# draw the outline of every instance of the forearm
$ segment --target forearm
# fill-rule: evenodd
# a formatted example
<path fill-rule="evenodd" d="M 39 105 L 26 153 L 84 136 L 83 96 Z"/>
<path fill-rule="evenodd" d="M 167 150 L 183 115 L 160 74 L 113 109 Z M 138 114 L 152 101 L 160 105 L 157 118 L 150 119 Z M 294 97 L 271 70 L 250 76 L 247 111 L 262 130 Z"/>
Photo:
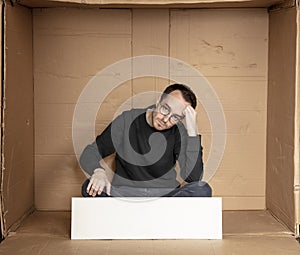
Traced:
<path fill-rule="evenodd" d="M 93 142 L 93 143 L 86 146 L 81 155 L 80 158 L 79 162 L 82 169 L 91 176 L 94 172 L 94 170 L 101 167 L 99 161 L 100 163 L 101 157 L 97 147 L 96 142 Z"/>
<path fill-rule="evenodd" d="M 188 137 L 187 139 L 187 143 L 186 150 L 184 154 L 181 159 L 180 166 L 181 164 L 181 175 L 183 179 L 187 182 L 200 181 L 203 175 L 203 165 L 202 154 L 201 137 L 202 136 L 198 135 L 194 137 Z"/>

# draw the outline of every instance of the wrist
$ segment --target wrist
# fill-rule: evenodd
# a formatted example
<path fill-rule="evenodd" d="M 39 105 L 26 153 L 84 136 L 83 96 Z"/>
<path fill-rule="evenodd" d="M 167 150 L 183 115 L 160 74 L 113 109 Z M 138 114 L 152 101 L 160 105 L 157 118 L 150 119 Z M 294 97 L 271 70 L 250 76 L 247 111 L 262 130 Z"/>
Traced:
<path fill-rule="evenodd" d="M 188 130 L 187 128 L 187 132 L 188 136 L 197 136 L 198 132 L 197 134 L 197 129 L 193 128 L 189 128 Z"/>
<path fill-rule="evenodd" d="M 101 168 L 97 168 L 94 170 L 94 174 L 103 173 L 105 174 L 105 170 Z"/>

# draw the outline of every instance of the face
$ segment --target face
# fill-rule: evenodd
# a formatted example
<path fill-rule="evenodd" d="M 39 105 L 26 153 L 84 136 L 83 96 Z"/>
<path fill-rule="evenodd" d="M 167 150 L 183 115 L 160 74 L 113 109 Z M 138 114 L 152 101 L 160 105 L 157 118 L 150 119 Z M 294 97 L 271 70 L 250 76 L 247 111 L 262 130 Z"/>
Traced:
<path fill-rule="evenodd" d="M 184 112 L 185 108 L 191 104 L 185 100 L 179 90 L 174 90 L 176 91 L 173 91 L 169 94 L 161 101 L 157 103 L 156 108 L 153 112 L 152 115 L 152 123 L 154 128 L 158 130 L 165 130 L 170 128 L 176 124 L 178 122 L 186 116 L 184 116 Z"/>

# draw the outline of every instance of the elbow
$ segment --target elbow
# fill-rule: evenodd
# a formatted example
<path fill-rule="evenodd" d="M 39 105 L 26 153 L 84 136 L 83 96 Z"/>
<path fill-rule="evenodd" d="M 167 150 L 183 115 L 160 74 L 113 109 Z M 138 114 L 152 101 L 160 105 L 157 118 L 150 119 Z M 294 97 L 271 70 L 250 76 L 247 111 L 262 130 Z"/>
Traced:
<path fill-rule="evenodd" d="M 84 170 L 85 169 L 86 155 L 87 146 L 83 151 L 81 155 L 80 154 L 79 163 L 80 167 Z"/>
<path fill-rule="evenodd" d="M 89 145 L 85 147 L 81 155 L 80 154 L 79 163 L 81 168 L 86 171 L 89 167 L 90 161 L 91 163 L 91 158 L 92 152 L 90 147 L 92 146 L 90 145 Z"/>

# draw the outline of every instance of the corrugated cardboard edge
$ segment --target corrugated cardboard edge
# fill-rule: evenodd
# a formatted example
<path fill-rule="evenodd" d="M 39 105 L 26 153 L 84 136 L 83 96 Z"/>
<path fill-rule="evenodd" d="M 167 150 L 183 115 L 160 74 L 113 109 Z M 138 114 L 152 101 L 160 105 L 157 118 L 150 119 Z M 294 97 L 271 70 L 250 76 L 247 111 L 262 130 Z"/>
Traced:
<path fill-rule="evenodd" d="M 5 224 L 3 214 L 3 173 L 2 171 L 3 167 L 2 163 L 3 163 L 2 142 L 2 113 L 3 115 L 2 108 L 3 110 L 2 103 L 2 98 L 3 78 L 3 56 L 4 46 L 3 41 L 4 21 L 3 23 L 4 14 L 3 9 L 4 5 L 2 1 L 0 3 L 0 25 L 1 29 L 0 36 L 1 45 L 0 56 L 0 68 L 1 66 L 0 75 L 1 86 L 0 91 L 0 103 L 1 107 L 0 120 L 0 145 L 1 159 L 0 180 L 0 225 L 1 229 L 0 238 L 0 243 L 3 238 L 4 238 L 5 228 Z"/>
<path fill-rule="evenodd" d="M 295 102 L 295 132 L 294 136 L 295 140 L 294 159 L 295 168 L 294 177 L 294 188 L 295 210 L 295 235 L 296 239 L 300 242 L 300 164 L 300 159 L 299 161 L 300 155 L 299 147 L 300 139 L 300 101 L 299 86 L 300 86 L 299 82 L 300 68 L 299 66 L 300 52 L 299 53 L 300 48 L 299 44 L 300 42 L 300 34 L 299 36 L 300 28 L 300 13 L 299 15 L 300 7 L 300 1 L 298 0 L 297 1 L 297 33 L 296 66 L 296 71 Z"/>
<path fill-rule="evenodd" d="M 13 2 L 17 2 L 22 5 L 29 7 L 74 7 L 78 6 L 83 7 L 90 7 L 113 8 L 154 8 L 204 8 L 237 8 L 244 7 L 248 8 L 257 7 L 269 7 L 273 5 L 283 3 L 287 0 L 154 0 L 146 0 L 142 1 L 138 0 L 84 0 L 86 1 L 78 0 L 13 0 Z"/>

